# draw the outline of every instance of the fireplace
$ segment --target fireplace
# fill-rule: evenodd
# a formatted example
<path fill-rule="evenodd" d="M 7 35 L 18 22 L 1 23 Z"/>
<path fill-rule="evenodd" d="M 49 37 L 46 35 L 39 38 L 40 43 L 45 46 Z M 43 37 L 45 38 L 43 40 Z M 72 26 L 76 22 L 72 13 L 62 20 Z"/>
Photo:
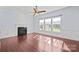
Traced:
<path fill-rule="evenodd" d="M 18 36 L 20 36 L 27 35 L 27 27 L 18 27 Z"/>

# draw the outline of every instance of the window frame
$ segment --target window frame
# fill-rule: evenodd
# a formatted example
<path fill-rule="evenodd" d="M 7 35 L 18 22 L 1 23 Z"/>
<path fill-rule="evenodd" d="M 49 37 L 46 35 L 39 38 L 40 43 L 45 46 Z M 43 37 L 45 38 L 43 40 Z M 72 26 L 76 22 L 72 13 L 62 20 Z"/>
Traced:
<path fill-rule="evenodd" d="M 46 19 L 50 19 L 52 18 L 45 18 L 44 22 Z M 49 31 L 44 30 L 47 32 L 51 32 L 51 30 Z M 51 24 L 53 23 L 50 22 L 51 27 L 52 25 Z M 44 27 L 46 27 L 45 25 Z M 51 21 L 52 21 L 53 20 L 51 20 Z"/>
<path fill-rule="evenodd" d="M 50 32 L 56 32 L 57 33 L 61 32 L 61 24 L 62 18 L 61 15 L 59 16 L 52 17 L 52 27 L 52 31 Z M 53 23 L 53 18 L 56 18 L 59 17 L 61 18 L 60 21 L 59 25 L 60 27 L 60 31 L 53 31 L 54 25 L 56 24 L 53 24 L 54 22 Z M 58 24 L 57 23 L 57 25 L 58 25 Z"/>
<path fill-rule="evenodd" d="M 45 29 L 45 20 L 44 19 L 40 19 L 39 22 L 39 29 L 40 31 L 44 31 Z M 43 26 L 44 26 L 42 30 L 40 30 L 40 20 L 44 20 Z"/>

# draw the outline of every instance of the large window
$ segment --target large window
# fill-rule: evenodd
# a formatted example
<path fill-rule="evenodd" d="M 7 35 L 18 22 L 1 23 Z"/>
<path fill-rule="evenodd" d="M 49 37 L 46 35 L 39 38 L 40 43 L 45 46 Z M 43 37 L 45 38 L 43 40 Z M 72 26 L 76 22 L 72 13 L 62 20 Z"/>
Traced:
<path fill-rule="evenodd" d="M 40 29 L 40 30 L 44 30 L 44 19 L 43 19 L 39 21 Z"/>
<path fill-rule="evenodd" d="M 57 16 L 59 17 L 53 17 L 40 20 L 39 19 L 40 29 L 41 30 L 53 32 L 60 32 L 61 28 L 60 26 L 61 24 L 61 16 Z"/>
<path fill-rule="evenodd" d="M 51 18 L 47 19 L 45 19 L 45 31 L 51 31 Z"/>
<path fill-rule="evenodd" d="M 52 31 L 55 32 L 60 32 L 60 28 L 61 30 L 60 25 L 61 21 L 61 17 L 56 17 L 52 18 Z"/>

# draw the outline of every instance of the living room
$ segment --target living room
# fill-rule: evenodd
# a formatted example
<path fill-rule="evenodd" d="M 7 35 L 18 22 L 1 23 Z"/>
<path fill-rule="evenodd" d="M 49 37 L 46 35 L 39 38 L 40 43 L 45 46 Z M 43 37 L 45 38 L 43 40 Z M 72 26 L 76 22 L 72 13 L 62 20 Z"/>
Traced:
<path fill-rule="evenodd" d="M 79 33 L 79 28 L 77 26 L 79 25 L 78 23 L 78 19 L 79 7 L 77 6 L 1 6 L 0 9 L 0 51 L 13 52 L 13 51 L 16 52 L 32 52 L 30 51 L 34 52 L 35 51 L 40 52 L 38 51 L 43 52 L 51 52 L 55 51 L 53 52 L 62 51 L 60 52 L 64 51 L 71 52 L 75 51 L 79 51 L 78 44 L 79 46 L 79 36 L 77 35 L 79 35 L 78 31 Z M 24 45 L 22 45 L 23 41 L 24 43 Z M 27 45 L 26 42 L 29 42 Z M 74 23 L 75 21 L 76 23 L 76 24 Z M 31 47 L 28 46 L 30 45 Z M 20 44 L 19 42 L 20 40 Z M 22 40 L 22 43 L 21 42 Z"/>

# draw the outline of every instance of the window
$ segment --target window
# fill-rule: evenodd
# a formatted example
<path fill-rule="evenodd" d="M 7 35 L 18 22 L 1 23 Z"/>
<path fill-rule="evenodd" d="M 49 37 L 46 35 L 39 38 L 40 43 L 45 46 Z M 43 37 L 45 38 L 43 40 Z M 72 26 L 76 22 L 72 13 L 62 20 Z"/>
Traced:
<path fill-rule="evenodd" d="M 60 32 L 60 29 L 61 17 L 55 17 L 53 18 L 52 19 L 52 31 L 55 32 Z"/>
<path fill-rule="evenodd" d="M 47 19 L 45 19 L 45 31 L 51 31 L 51 18 Z"/>
<path fill-rule="evenodd" d="M 49 31 L 52 32 L 60 32 L 61 28 L 60 26 L 61 24 L 61 16 L 56 16 L 58 17 L 54 17 L 43 19 L 39 20 L 40 28 L 40 30 L 48 31 L 49 33 Z"/>
<path fill-rule="evenodd" d="M 39 23 L 40 26 L 40 30 L 44 30 L 44 19 L 42 20 L 40 20 Z"/>

